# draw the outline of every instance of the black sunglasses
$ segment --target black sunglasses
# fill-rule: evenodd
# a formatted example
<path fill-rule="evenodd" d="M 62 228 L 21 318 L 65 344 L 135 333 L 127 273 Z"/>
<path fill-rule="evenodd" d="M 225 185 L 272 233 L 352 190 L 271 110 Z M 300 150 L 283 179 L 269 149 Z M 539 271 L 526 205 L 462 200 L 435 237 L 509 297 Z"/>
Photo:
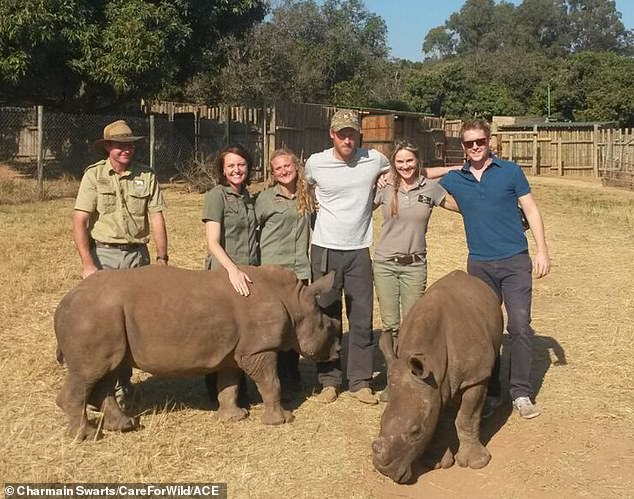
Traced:
<path fill-rule="evenodd" d="M 476 145 L 479 147 L 486 145 L 488 139 L 486 138 L 478 138 L 480 139 L 470 140 L 464 141 L 462 142 L 465 148 L 469 149 Z"/>

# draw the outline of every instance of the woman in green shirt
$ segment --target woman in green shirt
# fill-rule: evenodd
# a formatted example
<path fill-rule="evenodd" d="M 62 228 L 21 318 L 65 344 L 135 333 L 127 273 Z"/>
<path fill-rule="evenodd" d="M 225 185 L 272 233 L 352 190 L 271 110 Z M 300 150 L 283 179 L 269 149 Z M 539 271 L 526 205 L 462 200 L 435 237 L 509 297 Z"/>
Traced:
<path fill-rule="evenodd" d="M 254 201 L 246 187 L 252 163 L 250 154 L 241 145 L 233 145 L 221 150 L 215 162 L 215 170 L 219 183 L 205 195 L 202 219 L 205 225 L 206 240 L 208 249 L 207 268 L 212 269 L 224 268 L 228 272 L 229 279 L 236 292 L 244 296 L 249 294 L 248 282 L 251 282 L 247 274 L 239 269 L 236 265 L 258 265 L 255 210 Z"/>
<path fill-rule="evenodd" d="M 219 184 L 207 192 L 204 201 L 202 219 L 204 223 L 208 253 L 206 264 L 207 269 L 224 268 L 235 291 L 244 296 L 248 296 L 250 292 L 247 283 L 252 281 L 245 272 L 239 269 L 238 265 L 258 265 L 255 210 L 254 202 L 247 189 L 249 172 L 252 166 L 252 158 L 245 148 L 239 145 L 224 147 L 219 153 L 214 164 L 214 168 Z M 205 382 L 210 399 L 214 402 L 217 398 L 217 376 L 215 372 L 205 376 Z M 238 400 L 240 406 L 245 407 L 249 405 L 246 389 L 246 380 L 243 373 L 240 382 Z"/>
<path fill-rule="evenodd" d="M 260 231 L 260 253 L 261 263 L 279 265 L 294 272 L 306 285 L 310 277 L 310 265 L 308 255 L 310 240 L 310 222 L 313 209 L 312 199 L 305 183 L 302 170 L 298 159 L 292 151 L 278 148 L 271 156 L 270 164 L 273 182 L 272 186 L 259 194 L 255 206 L 256 217 Z M 299 372 L 299 354 L 293 350 L 278 353 L 278 373 L 282 386 L 294 391 L 302 390 Z"/>

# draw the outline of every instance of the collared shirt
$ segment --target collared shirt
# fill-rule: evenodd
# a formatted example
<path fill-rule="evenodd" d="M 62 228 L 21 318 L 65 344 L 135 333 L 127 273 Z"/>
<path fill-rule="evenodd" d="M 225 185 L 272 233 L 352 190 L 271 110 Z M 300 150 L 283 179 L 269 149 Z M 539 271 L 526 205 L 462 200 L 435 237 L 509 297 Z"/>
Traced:
<path fill-rule="evenodd" d="M 218 222 L 221 226 L 221 233 L 220 244 L 228 255 L 236 264 L 251 265 L 258 265 L 255 212 L 253 199 L 246 188 L 242 188 L 242 193 L 237 193 L 229 186 L 217 185 L 205 194 L 202 217 L 203 222 L 211 221 Z M 220 263 L 213 259 L 211 269 L 221 268 Z"/>
<path fill-rule="evenodd" d="M 310 156 L 305 165 L 305 176 L 308 183 L 315 186 L 316 198 L 319 204 L 312 243 L 318 246 L 331 249 L 348 250 L 367 248 L 372 244 L 373 237 L 372 216 L 372 203 L 374 195 L 374 186 L 379 175 L 389 169 L 389 162 L 385 156 L 377 150 L 358 148 L 354 157 L 348 162 L 337 159 L 334 154 L 334 147 Z"/>
<path fill-rule="evenodd" d="M 446 190 L 435 181 L 420 177 L 414 187 L 407 191 L 405 191 L 402 181 L 397 193 L 398 198 L 398 215 L 392 217 L 392 202 L 394 194 L 394 187 L 390 184 L 377 191 L 374 201 L 375 205 L 380 207 L 383 220 L 379 240 L 375 248 L 374 257 L 376 261 L 384 261 L 399 256 L 413 254 L 426 255 L 426 234 L 429 220 L 434 206 L 439 206 L 446 194 Z"/>
<path fill-rule="evenodd" d="M 147 243 L 150 233 L 148 214 L 160 212 L 167 208 L 155 174 L 149 167 L 133 162 L 129 170 L 121 174 L 116 173 L 109 160 L 105 159 L 87 167 L 81 182 L 74 209 L 90 213 L 89 230 L 92 239 L 106 243 Z"/>
<path fill-rule="evenodd" d="M 271 264 L 280 265 L 294 272 L 299 279 L 310 279 L 310 266 L 308 255 L 310 236 L 310 214 L 300 215 L 298 211 L 298 200 L 296 196 L 292 197 L 285 196 L 278 184 L 260 193 L 255 204 L 255 211 L 260 231 L 260 254 L 261 264 Z"/>
<path fill-rule="evenodd" d="M 528 250 L 528 245 L 517 206 L 518 198 L 530 193 L 530 187 L 523 171 L 516 163 L 491 156 L 492 162 L 483 172 L 479 182 L 471 172 L 469 162 L 465 163 L 462 169 L 451 171 L 440 180 L 440 184 L 455 198 L 464 220 L 467 243 L 469 250 L 469 258 L 482 261 L 491 261 L 505 259 Z"/>

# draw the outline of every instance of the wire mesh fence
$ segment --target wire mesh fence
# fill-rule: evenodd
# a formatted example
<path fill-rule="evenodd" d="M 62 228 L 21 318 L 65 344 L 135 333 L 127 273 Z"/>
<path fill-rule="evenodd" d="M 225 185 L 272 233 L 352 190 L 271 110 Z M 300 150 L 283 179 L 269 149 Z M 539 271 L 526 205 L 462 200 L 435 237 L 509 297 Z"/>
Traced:
<path fill-rule="evenodd" d="M 94 142 L 103 137 L 103 129 L 107 124 L 119 119 L 125 119 L 135 134 L 146 138 L 137 144 L 135 159 L 140 162 L 152 166 L 161 176 L 167 176 L 175 173 L 179 166 L 192 160 L 195 154 L 195 145 L 177 128 L 176 124 L 163 117 L 145 117 L 114 115 L 76 114 L 49 112 L 45 110 L 42 114 L 42 123 L 41 146 L 38 137 L 38 113 L 36 108 L 6 108 L 0 108 L 0 160 L 27 175 L 35 175 L 40 148 L 45 177 L 55 177 L 62 173 L 79 176 L 87 166 L 106 157 L 103 150 L 93 147 Z"/>

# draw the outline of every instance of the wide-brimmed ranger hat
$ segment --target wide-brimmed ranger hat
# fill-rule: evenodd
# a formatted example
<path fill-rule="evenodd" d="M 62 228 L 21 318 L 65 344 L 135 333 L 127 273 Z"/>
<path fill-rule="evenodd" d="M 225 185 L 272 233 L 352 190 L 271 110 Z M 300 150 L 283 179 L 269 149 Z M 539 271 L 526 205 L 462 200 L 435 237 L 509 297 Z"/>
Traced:
<path fill-rule="evenodd" d="M 96 150 L 103 151 L 105 143 L 110 141 L 119 142 L 136 142 L 145 138 L 142 136 L 134 136 L 130 127 L 124 120 L 118 120 L 105 126 L 103 133 L 103 138 L 96 141 L 93 146 Z"/>
<path fill-rule="evenodd" d="M 345 128 L 351 128 L 357 131 L 361 129 L 359 121 L 358 113 L 352 110 L 337 110 L 333 115 L 331 119 L 330 127 L 335 133 Z"/>

